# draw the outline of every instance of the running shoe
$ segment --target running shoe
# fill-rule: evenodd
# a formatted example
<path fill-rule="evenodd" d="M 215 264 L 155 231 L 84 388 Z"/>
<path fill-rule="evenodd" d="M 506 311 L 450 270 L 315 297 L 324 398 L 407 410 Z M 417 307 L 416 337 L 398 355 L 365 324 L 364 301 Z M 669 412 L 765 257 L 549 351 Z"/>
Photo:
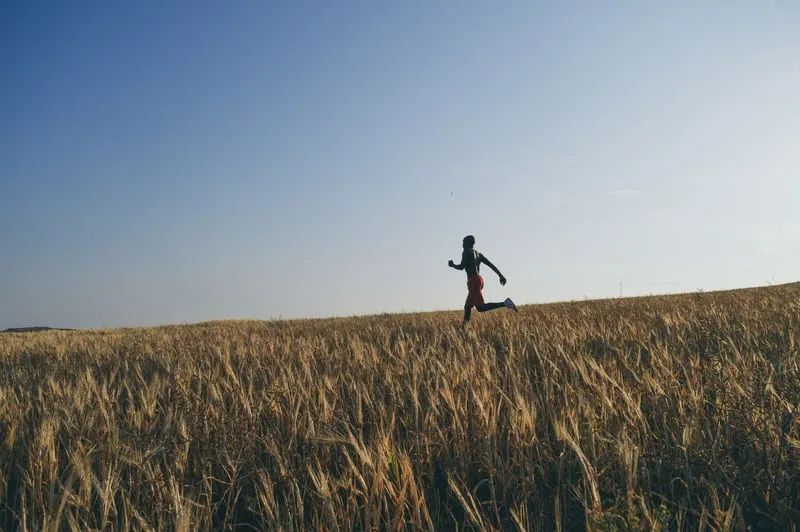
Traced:
<path fill-rule="evenodd" d="M 506 298 L 504 302 L 506 308 L 508 308 L 516 312 L 518 312 L 518 310 L 516 306 L 513 301 L 509 298 Z"/>

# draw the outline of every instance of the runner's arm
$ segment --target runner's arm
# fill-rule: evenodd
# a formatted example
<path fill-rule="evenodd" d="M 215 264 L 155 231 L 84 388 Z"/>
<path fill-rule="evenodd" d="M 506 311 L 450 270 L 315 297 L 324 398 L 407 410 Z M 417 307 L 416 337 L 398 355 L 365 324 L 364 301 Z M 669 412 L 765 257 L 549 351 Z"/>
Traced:
<path fill-rule="evenodd" d="M 458 270 L 464 270 L 463 259 L 461 264 L 456 264 L 451 260 L 448 261 L 448 266 Z"/>
<path fill-rule="evenodd" d="M 506 284 L 506 279 L 495 265 L 487 258 L 482 254 L 480 256 L 480 261 L 485 264 L 497 274 L 499 278 L 501 286 Z"/>
<path fill-rule="evenodd" d="M 467 254 L 467 249 L 462 254 L 461 264 L 455 264 L 452 260 L 448 261 L 448 266 L 458 270 L 464 270 L 468 264 L 468 260 L 471 260 L 472 256 L 471 254 Z"/>

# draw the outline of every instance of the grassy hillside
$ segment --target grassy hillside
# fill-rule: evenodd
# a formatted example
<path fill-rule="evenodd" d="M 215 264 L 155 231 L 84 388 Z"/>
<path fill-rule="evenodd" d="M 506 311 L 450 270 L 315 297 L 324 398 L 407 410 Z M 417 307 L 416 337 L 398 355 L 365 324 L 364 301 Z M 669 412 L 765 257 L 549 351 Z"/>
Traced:
<path fill-rule="evenodd" d="M 0 334 L 0 529 L 111 528 L 187 529 L 249 525 L 262 529 L 486 528 L 511 529 L 693 529 L 702 524 L 719 529 L 785 529 L 800 524 L 800 368 L 797 333 L 800 328 L 800 285 L 791 285 L 730 292 L 531 306 L 516 315 L 505 310 L 475 316 L 473 330 L 464 336 L 458 329 L 460 312 L 287 322 L 219 322 L 191 326 L 93 331 Z"/>

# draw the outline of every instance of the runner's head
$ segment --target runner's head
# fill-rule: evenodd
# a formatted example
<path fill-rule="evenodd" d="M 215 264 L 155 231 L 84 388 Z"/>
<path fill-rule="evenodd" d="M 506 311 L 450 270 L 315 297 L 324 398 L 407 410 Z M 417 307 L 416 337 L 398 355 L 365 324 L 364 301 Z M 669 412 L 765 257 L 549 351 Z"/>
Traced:
<path fill-rule="evenodd" d="M 475 237 L 471 235 L 465 236 L 462 242 L 464 249 L 470 249 L 474 247 L 475 241 Z"/>

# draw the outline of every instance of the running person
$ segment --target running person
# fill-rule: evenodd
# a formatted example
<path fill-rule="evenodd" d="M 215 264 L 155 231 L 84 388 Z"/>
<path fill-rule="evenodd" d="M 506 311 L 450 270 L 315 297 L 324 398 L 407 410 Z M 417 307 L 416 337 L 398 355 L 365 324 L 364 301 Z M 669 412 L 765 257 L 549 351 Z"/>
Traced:
<path fill-rule="evenodd" d="M 489 261 L 483 254 L 474 249 L 475 239 L 471 234 L 462 239 L 463 248 L 461 264 L 455 264 L 452 260 L 448 260 L 448 266 L 458 270 L 466 270 L 467 277 L 468 295 L 465 303 L 463 323 L 465 327 L 470 320 L 472 307 L 476 308 L 479 312 L 483 312 L 505 307 L 517 311 L 517 307 L 509 297 L 504 302 L 490 303 L 485 303 L 482 292 L 484 281 L 479 272 L 480 264 L 485 264 L 497 274 L 501 285 L 506 285 L 506 279 L 494 264 Z"/>

